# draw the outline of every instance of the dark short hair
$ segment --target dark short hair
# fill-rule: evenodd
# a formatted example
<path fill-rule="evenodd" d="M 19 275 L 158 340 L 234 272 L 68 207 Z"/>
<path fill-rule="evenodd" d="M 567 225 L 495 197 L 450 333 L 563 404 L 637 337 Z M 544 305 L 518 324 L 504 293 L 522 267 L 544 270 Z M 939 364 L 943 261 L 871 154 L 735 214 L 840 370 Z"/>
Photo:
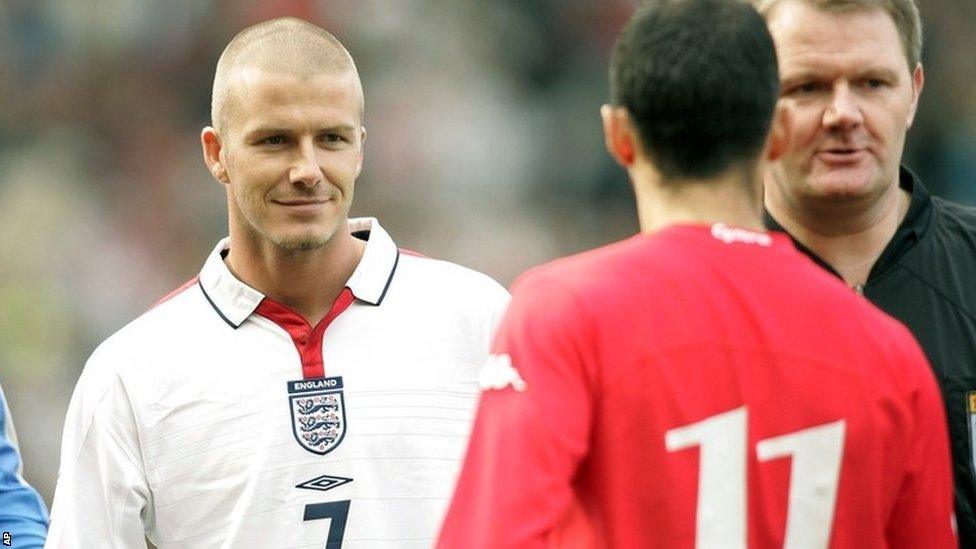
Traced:
<path fill-rule="evenodd" d="M 779 91 L 778 72 L 774 44 L 763 19 L 749 4 L 740 0 L 650 0 L 643 5 L 626 25 L 616 45 L 611 59 L 610 82 L 613 103 L 626 108 L 635 122 L 644 151 L 666 179 L 708 178 L 718 175 L 735 165 L 757 161 L 766 140 Z"/>

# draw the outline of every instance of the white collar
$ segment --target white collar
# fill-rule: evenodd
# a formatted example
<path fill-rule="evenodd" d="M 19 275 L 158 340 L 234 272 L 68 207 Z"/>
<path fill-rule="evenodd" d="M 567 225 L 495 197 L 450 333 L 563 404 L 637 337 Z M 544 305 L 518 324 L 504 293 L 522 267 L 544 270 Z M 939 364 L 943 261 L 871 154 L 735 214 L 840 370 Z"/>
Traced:
<path fill-rule="evenodd" d="M 392 280 L 399 258 L 399 250 L 391 238 L 374 217 L 349 219 L 350 233 L 366 240 L 366 248 L 358 265 L 346 284 L 358 300 L 376 306 L 380 305 Z M 229 238 L 223 238 L 216 246 L 207 259 L 199 275 L 199 283 L 204 295 L 222 319 L 236 329 L 256 310 L 265 295 L 241 281 L 233 275 L 222 259 L 229 247 Z"/>

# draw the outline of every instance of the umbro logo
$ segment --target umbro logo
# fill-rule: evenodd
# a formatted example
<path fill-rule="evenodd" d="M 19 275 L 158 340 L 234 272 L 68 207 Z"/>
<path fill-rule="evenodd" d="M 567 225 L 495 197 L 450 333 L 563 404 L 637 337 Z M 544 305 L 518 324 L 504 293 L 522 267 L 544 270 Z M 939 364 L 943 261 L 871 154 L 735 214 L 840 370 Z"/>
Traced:
<path fill-rule="evenodd" d="M 509 354 L 491 354 L 479 371 L 479 388 L 484 391 L 493 389 L 498 390 L 510 386 L 517 391 L 525 391 L 527 385 L 513 366 Z"/>
<path fill-rule="evenodd" d="M 327 475 L 323 475 L 294 486 L 299 488 L 322 491 L 327 491 L 342 485 L 352 482 L 353 479 L 349 478 L 331 476 Z"/>

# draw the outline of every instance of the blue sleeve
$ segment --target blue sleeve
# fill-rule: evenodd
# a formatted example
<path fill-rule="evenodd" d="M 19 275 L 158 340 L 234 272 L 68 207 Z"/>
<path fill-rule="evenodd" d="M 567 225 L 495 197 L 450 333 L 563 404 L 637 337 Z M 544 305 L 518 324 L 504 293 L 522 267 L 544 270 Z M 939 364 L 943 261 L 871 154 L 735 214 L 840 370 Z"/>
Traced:
<path fill-rule="evenodd" d="M 22 467 L 12 422 L 2 389 L 0 389 L 0 547 L 8 546 L 23 549 L 43 548 L 48 526 L 47 510 L 38 493 L 20 476 Z"/>

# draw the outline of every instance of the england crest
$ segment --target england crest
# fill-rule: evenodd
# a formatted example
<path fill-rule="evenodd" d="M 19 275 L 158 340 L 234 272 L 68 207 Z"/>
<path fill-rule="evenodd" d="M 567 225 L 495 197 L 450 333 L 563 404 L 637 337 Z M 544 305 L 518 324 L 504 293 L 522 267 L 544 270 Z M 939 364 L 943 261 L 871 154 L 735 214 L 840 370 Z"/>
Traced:
<path fill-rule="evenodd" d="M 310 452 L 320 455 L 324 455 L 335 449 L 343 440 L 346 430 L 346 423 L 343 393 L 343 385 L 341 376 L 303 380 L 288 382 L 289 401 L 291 412 L 293 433 L 300 446 Z"/>

